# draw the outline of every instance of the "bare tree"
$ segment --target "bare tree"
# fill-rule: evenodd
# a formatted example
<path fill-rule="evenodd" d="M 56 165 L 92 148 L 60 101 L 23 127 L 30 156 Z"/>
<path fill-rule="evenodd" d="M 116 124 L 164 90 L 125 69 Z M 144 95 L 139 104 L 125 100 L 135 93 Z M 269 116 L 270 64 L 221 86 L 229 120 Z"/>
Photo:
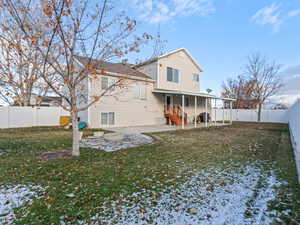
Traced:
<path fill-rule="evenodd" d="M 154 36 L 155 43 L 154 41 L 154 43 L 152 55 L 151 54 L 150 60 L 158 57 L 164 54 L 165 53 L 165 49 L 167 42 L 165 39 L 164 41 L 161 37 L 160 26 L 159 24 L 158 30 L 156 36 Z"/>
<path fill-rule="evenodd" d="M 257 107 L 258 101 L 252 97 L 252 92 L 251 94 L 252 88 L 252 82 L 248 80 L 248 78 L 244 76 L 240 75 L 236 77 L 238 78 L 230 78 L 225 82 L 223 82 L 222 87 L 223 91 L 222 92 L 222 97 L 235 99 L 236 101 L 233 102 L 233 108 L 238 109 L 256 109 Z M 229 107 L 229 102 L 225 102 L 227 106 L 225 107 Z"/>
<path fill-rule="evenodd" d="M 105 69 L 99 69 L 99 65 L 95 66 L 93 59 L 104 61 L 123 59 L 131 52 L 140 52 L 139 47 L 152 37 L 144 32 L 141 37 L 134 35 L 137 23 L 122 12 L 116 12 L 117 2 L 106 0 L 95 1 L 85 0 L 78 1 L 70 0 L 15 0 L 13 1 L 6 1 L 2 4 L 2 8 L 6 14 L 12 18 L 22 31 L 22 35 L 36 44 L 36 50 L 41 53 L 43 60 L 43 72 L 41 76 L 54 93 L 62 98 L 64 103 L 61 106 L 72 114 L 73 142 L 73 148 L 72 153 L 75 157 L 80 155 L 79 146 L 78 112 L 88 109 L 91 105 L 99 101 L 113 89 L 117 87 L 122 88 L 128 84 L 125 76 L 121 77 L 112 84 L 104 91 L 94 96 L 87 98 L 83 96 L 83 91 L 87 89 L 85 79 L 97 79 L 97 74 L 105 74 Z M 45 71 L 48 66 L 52 68 L 58 77 L 60 82 L 53 83 L 46 75 Z M 78 66 L 76 57 L 83 56 L 88 57 L 88 61 L 83 68 Z M 42 29 L 36 28 L 35 14 L 43 15 L 42 23 L 43 23 Z"/>
<path fill-rule="evenodd" d="M 259 53 L 254 53 L 249 56 L 247 65 L 245 66 L 245 70 L 243 75 L 239 75 L 238 77 L 233 79 L 231 78 L 222 84 L 223 91 L 222 94 L 223 97 L 232 98 L 236 99 L 233 106 L 234 108 L 247 109 L 258 109 L 258 121 L 261 121 L 261 112 L 263 103 L 271 96 L 277 93 L 283 85 L 281 80 L 279 76 L 279 73 L 281 66 L 275 62 L 270 61 Z"/>
<path fill-rule="evenodd" d="M 253 53 L 248 58 L 248 63 L 245 69 L 245 74 L 248 78 L 248 82 L 250 83 L 251 94 L 252 98 L 257 100 L 258 106 L 258 121 L 261 121 L 261 112 L 263 103 L 271 96 L 275 94 L 281 89 L 283 85 L 282 81 L 279 76 L 279 72 L 282 66 L 278 64 L 274 61 L 270 61 L 259 53 Z"/>
<path fill-rule="evenodd" d="M 36 49 L 36 44 L 30 40 L 24 39 L 20 29 L 12 23 L 11 19 L 6 18 L 2 15 L 1 19 L 2 23 L 0 27 L 0 98 L 9 105 L 15 105 L 26 106 L 30 105 L 31 100 L 35 95 L 37 103 L 49 92 L 49 88 L 43 80 L 41 76 L 43 68 L 43 60 L 40 53 Z M 53 80 L 53 73 L 49 72 L 51 67 L 47 66 L 44 71 L 49 80 Z"/>

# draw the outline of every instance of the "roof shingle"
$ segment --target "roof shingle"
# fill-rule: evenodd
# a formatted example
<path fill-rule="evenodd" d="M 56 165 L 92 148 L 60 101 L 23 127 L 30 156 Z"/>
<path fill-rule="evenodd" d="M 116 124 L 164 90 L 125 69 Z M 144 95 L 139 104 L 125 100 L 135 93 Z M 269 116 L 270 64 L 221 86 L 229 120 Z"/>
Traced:
<path fill-rule="evenodd" d="M 90 64 L 98 70 L 103 70 L 107 72 L 117 73 L 120 74 L 138 77 L 146 79 L 151 79 L 150 77 L 143 73 L 133 68 L 128 64 L 120 63 L 114 63 L 108 62 L 101 60 L 92 59 Z M 76 56 L 76 58 L 80 63 L 84 65 L 84 66 L 88 64 L 90 58 L 81 56 Z"/>

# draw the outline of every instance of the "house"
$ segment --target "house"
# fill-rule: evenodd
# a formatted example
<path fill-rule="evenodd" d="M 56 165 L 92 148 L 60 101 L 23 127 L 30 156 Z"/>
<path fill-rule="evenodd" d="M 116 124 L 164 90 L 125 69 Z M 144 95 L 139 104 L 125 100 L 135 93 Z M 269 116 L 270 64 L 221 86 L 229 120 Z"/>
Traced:
<path fill-rule="evenodd" d="M 90 128 L 120 127 L 168 124 L 184 126 L 191 123 L 196 124 L 198 115 L 203 112 L 212 113 L 212 109 L 213 99 L 217 99 L 216 96 L 200 92 L 201 84 L 201 73 L 203 70 L 187 51 L 186 49 L 182 48 L 177 50 L 134 66 L 123 63 L 111 63 L 98 60 L 92 60 L 91 63 L 98 71 L 96 77 L 91 76 L 84 81 L 87 88 L 84 92 L 86 99 L 90 98 L 104 92 L 108 87 L 119 79 L 126 77 L 126 88 L 116 88 L 102 98 L 99 102 L 94 104 L 86 110 L 79 113 L 80 120 L 87 122 Z M 77 56 L 78 66 L 85 67 L 88 62 L 88 58 Z"/>
<path fill-rule="evenodd" d="M 31 95 L 30 102 L 30 106 L 47 106 L 52 107 L 56 106 L 56 107 L 61 105 L 62 101 L 62 99 L 61 97 L 53 96 L 43 96 L 37 95 L 32 93 Z M 13 105 L 14 106 L 19 106 L 21 105 L 17 102 L 19 101 L 15 101 Z"/>

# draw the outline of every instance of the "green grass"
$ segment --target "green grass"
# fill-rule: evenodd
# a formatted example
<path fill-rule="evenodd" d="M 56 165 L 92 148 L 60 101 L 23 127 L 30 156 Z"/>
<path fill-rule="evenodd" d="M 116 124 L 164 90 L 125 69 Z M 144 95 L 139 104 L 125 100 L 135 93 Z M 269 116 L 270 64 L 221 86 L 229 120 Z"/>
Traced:
<path fill-rule="evenodd" d="M 62 150 L 71 148 L 71 131 L 59 128 L 32 128 L 0 130 L 0 151 L 8 153 L 0 157 L 0 184 L 34 184 L 46 186 L 46 194 L 41 198 L 35 199 L 31 205 L 16 210 L 18 220 L 16 224 L 59 224 L 59 217 L 64 216 L 69 223 L 77 224 L 77 220 L 87 219 L 101 210 L 100 206 L 105 200 L 118 198 L 121 194 L 125 195 L 130 194 L 144 188 L 153 189 L 153 182 L 158 181 L 167 185 L 172 185 L 168 180 L 191 170 L 205 168 L 209 166 L 225 166 L 233 162 L 238 162 L 244 164 L 258 160 L 264 160 L 269 163 L 263 165 L 266 170 L 274 170 L 279 178 L 287 182 L 278 189 L 278 198 L 269 205 L 271 209 L 282 210 L 291 209 L 290 215 L 282 216 L 287 225 L 300 223 L 300 186 L 297 182 L 297 177 L 294 159 L 287 126 L 278 124 L 235 123 L 230 127 L 221 127 L 167 132 L 151 134 L 157 141 L 153 144 L 115 152 L 107 153 L 103 151 L 88 149 L 81 149 L 81 157 L 51 160 L 46 161 L 36 159 L 36 153 Z M 68 193 L 75 193 L 75 198 L 67 198 Z M 84 135 L 90 135 L 94 130 L 86 130 Z M 175 180 L 178 184 L 183 181 L 180 177 Z"/>

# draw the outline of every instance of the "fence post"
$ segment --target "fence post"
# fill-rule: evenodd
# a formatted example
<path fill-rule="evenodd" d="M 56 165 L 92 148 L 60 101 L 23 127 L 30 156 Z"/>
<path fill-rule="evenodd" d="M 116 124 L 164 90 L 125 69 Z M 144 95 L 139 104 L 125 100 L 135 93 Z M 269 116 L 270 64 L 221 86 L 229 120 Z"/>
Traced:
<path fill-rule="evenodd" d="M 35 105 L 34 108 L 34 116 L 35 114 L 34 119 L 34 125 L 37 126 L 38 126 L 38 117 L 37 113 L 38 115 L 37 111 L 37 107 Z"/>
<path fill-rule="evenodd" d="M 7 125 L 9 129 L 10 127 L 10 106 L 8 106 L 7 109 L 7 116 L 8 122 Z"/>

